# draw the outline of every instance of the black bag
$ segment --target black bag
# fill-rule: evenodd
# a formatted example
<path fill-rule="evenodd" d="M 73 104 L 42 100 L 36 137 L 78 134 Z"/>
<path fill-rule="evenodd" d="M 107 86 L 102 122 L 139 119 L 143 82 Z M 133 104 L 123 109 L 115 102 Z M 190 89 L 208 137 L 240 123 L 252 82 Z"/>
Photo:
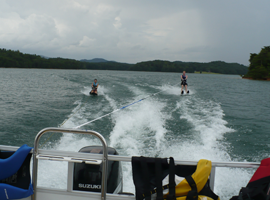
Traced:
<path fill-rule="evenodd" d="M 270 200 L 270 158 L 268 158 L 262 160 L 260 165 L 259 167 L 254 174 L 249 182 L 246 187 L 241 189 L 238 196 L 234 196 L 229 200 Z"/>

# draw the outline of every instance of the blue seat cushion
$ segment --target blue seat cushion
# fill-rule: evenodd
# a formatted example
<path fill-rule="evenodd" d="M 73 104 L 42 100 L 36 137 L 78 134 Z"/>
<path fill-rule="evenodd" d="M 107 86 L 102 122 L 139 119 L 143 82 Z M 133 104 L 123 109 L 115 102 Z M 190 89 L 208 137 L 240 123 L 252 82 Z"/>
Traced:
<path fill-rule="evenodd" d="M 17 172 L 18 171 L 25 160 L 25 159 L 31 150 L 32 148 L 26 145 L 26 144 L 22 146 L 19 149 L 9 157 L 5 159 L 1 159 L 0 157 L 0 180 L 5 179 L 11 176 Z"/>

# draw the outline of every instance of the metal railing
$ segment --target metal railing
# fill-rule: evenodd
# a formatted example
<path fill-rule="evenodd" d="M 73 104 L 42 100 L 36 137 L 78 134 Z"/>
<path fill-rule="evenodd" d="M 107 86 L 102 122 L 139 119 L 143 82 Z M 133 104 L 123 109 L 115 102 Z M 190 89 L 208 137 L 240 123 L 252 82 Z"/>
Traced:
<path fill-rule="evenodd" d="M 102 200 L 106 200 L 107 180 L 107 176 L 108 156 L 107 143 L 103 136 L 97 132 L 93 131 L 83 130 L 65 129 L 61 128 L 45 128 L 38 133 L 35 138 L 34 144 L 33 155 L 33 166 L 32 177 L 32 181 L 34 192 L 32 196 L 32 200 L 36 200 L 37 177 L 38 168 L 39 148 L 38 150 L 39 141 L 42 135 L 48 132 L 72 133 L 79 134 L 86 134 L 96 136 L 101 141 L 103 148 L 103 154 L 102 159 L 103 163 L 102 168 L 102 172 L 101 193 L 101 198 Z M 51 160 L 58 160 L 72 162 L 77 162 L 77 160 L 73 159 L 66 159 L 62 157 L 61 160 L 59 157 Z M 91 162 L 90 160 L 86 160 L 86 162 Z"/>
<path fill-rule="evenodd" d="M 222 167 L 241 168 L 257 168 L 261 165 L 260 164 L 259 162 L 221 162 L 223 161 L 217 162 L 213 161 L 212 164 L 212 168 L 211 173 L 209 179 L 210 188 L 214 191 L 214 187 L 216 168 L 218 167 Z M 113 155 L 109 155 L 108 158 L 108 160 L 115 161 L 120 161 L 131 162 L 131 157 L 125 156 Z M 188 165 L 197 166 L 198 162 L 199 161 L 191 161 L 179 160 L 175 160 L 175 164 L 178 165 Z M 169 158 L 168 161 L 169 163 Z"/>
<path fill-rule="evenodd" d="M 31 152 L 33 153 L 33 163 L 32 180 L 34 192 L 34 195 L 32 195 L 32 200 L 36 200 L 36 196 L 38 164 L 38 159 L 43 159 L 59 161 L 68 161 L 69 163 L 82 162 L 88 163 L 95 164 L 96 160 L 102 160 L 103 164 L 102 171 L 101 196 L 101 200 L 106 200 L 107 182 L 107 171 L 108 161 L 116 161 L 131 162 L 132 157 L 128 156 L 108 155 L 107 145 L 106 141 L 102 135 L 94 131 L 68 129 L 56 128 L 48 128 L 41 130 L 37 135 L 34 144 L 34 148 Z M 38 149 L 39 141 L 42 135 L 48 132 L 75 133 L 76 134 L 87 134 L 95 136 L 101 140 L 103 147 L 103 154 L 94 154 L 90 153 L 88 154 L 84 154 L 76 152 L 73 152 Z M 217 167 L 245 168 L 258 168 L 261 164 L 257 162 L 217 162 L 213 161 L 211 173 L 209 178 L 210 180 L 210 186 L 212 190 L 214 190 L 215 172 Z M 175 165 L 192 165 L 196 166 L 199 161 L 191 161 L 175 160 Z M 5 150 L 16 151 L 19 147 L 13 147 L 0 145 L 0 149 Z M 79 153 L 81 156 L 77 157 Z"/>

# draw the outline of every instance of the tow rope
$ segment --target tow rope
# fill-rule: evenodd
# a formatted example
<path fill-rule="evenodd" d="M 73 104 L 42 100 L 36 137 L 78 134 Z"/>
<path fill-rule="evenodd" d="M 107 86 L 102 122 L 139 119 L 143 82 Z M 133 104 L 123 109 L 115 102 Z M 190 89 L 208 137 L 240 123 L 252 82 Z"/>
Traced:
<path fill-rule="evenodd" d="M 93 120 L 87 122 L 75 127 L 73 127 L 73 129 L 77 129 L 83 126 L 98 120 L 110 115 L 114 113 L 124 109 L 135 104 L 140 102 L 152 96 L 154 96 L 166 90 L 161 90 L 163 91 L 160 91 L 156 93 L 149 95 L 139 100 L 129 104 L 113 111 L 104 115 Z M 176 84 L 172 86 L 175 86 L 179 84 L 179 83 Z"/>
<path fill-rule="evenodd" d="M 166 90 L 162 90 L 158 92 L 147 96 L 141 99 L 124 106 L 111 112 L 106 114 L 102 116 L 87 122 L 75 127 L 73 127 L 73 129 L 77 129 L 88 124 L 103 118 L 112 114 L 119 111 L 124 109 L 135 104 L 140 102 L 152 96 L 154 96 Z M 77 111 L 75 112 L 67 119 L 61 124 L 58 126 L 61 127 L 76 113 L 81 109 L 77 109 Z M 54 134 L 55 133 L 52 133 L 41 146 L 40 148 L 42 148 Z M 179 84 L 178 82 L 177 84 L 171 86 L 175 86 Z"/>

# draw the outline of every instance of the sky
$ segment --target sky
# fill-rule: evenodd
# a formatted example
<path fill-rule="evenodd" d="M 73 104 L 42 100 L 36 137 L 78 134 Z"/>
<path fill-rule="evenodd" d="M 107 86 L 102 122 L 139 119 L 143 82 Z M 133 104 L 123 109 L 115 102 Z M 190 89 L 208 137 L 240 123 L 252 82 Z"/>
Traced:
<path fill-rule="evenodd" d="M 119 62 L 134 63 L 151 60 L 161 60 L 195 62 L 208 62 L 220 60 L 231 63 L 236 62 L 248 66 L 250 53 L 259 53 L 264 46 L 270 46 L 270 0 L 223 0 L 219 1 L 213 0 L 0 0 L 0 48 L 18 50 L 23 53 L 35 54 L 50 57 L 60 57 L 80 60 L 85 59 L 102 58 Z"/>

